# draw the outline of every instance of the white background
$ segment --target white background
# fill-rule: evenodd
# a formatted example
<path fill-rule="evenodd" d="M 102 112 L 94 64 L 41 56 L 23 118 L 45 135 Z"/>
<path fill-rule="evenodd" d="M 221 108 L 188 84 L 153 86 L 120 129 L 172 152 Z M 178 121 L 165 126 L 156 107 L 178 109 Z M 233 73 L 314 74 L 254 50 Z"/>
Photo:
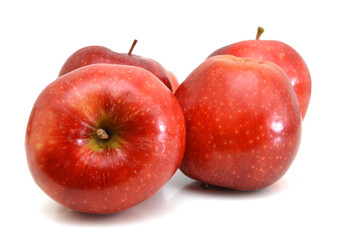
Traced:
<path fill-rule="evenodd" d="M 336 59 L 337 49 L 337 16 L 333 1 L 234 1 L 133 1 L 0 1 L 0 105 L 1 146 L 0 183 L 0 216 L 1 222 L 0 239 L 244 239 L 336 239 L 337 209 L 336 185 L 337 181 L 336 133 L 337 115 L 336 111 L 337 95 Z M 51 81 L 55 80 L 63 63 L 75 50 L 90 45 L 102 45 L 118 52 L 127 52 L 134 38 L 139 40 L 133 53 L 154 59 L 173 72 L 181 81 L 211 53 L 218 48 L 241 40 L 254 39 L 257 26 L 265 27 L 265 32 L 260 39 L 271 39 L 283 41 L 297 50 L 306 61 L 312 76 L 312 97 L 303 126 L 302 141 L 298 154 L 291 168 L 281 180 L 264 190 L 246 193 L 222 190 L 201 190 L 196 183 L 179 172 L 151 199 L 133 208 L 115 215 L 99 216 L 76 213 L 58 205 L 41 191 L 34 182 L 27 167 L 24 145 L 25 130 L 31 109 L 37 96 Z"/>

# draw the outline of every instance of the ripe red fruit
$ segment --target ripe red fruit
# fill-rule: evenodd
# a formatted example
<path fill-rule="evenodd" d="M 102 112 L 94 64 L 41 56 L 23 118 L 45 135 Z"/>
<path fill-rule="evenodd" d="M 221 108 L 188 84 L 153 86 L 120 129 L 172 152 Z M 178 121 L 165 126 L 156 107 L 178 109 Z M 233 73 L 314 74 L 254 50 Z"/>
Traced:
<path fill-rule="evenodd" d="M 194 179 L 209 184 L 240 190 L 254 190 L 263 188 L 275 182 L 287 171 L 296 155 L 300 143 L 301 131 L 301 117 L 298 102 L 294 91 L 285 73 L 275 64 L 247 58 L 239 58 L 232 56 L 219 55 L 208 59 L 195 69 L 180 86 L 175 94 L 183 110 L 186 123 L 186 149 L 184 158 L 180 166 L 181 172 Z"/>
<path fill-rule="evenodd" d="M 120 53 L 115 52 L 107 48 L 100 46 L 90 46 L 80 49 L 71 55 L 66 61 L 60 71 L 59 76 L 61 76 L 69 72 L 84 66 L 92 64 L 101 63 L 116 64 L 136 66 L 143 68 L 151 72 L 171 90 L 173 89 L 167 72 L 162 65 L 154 60 L 142 57 L 132 54 L 133 49 L 138 40 L 135 40 L 132 45 L 128 54 Z"/>
<path fill-rule="evenodd" d="M 174 96 L 153 74 L 139 67 L 108 64 L 94 64 L 71 72 L 59 78 L 44 89 L 34 104 L 27 128 L 25 144 L 29 168 L 34 179 L 43 191 L 56 201 L 74 210 L 91 213 L 114 213 L 133 206 L 145 200 L 153 195 L 170 179 L 177 169 L 182 159 L 185 148 L 185 125 L 182 111 L 178 102 Z"/>
<path fill-rule="evenodd" d="M 311 95 L 311 77 L 307 65 L 299 54 L 291 47 L 280 41 L 264 40 L 259 39 L 264 30 L 260 26 L 255 40 L 250 40 L 238 42 L 219 49 L 212 53 L 209 57 L 220 55 L 233 55 L 239 57 L 248 57 L 260 60 L 273 62 L 282 68 L 287 75 L 294 89 L 298 99 L 303 120 L 305 118 Z"/>

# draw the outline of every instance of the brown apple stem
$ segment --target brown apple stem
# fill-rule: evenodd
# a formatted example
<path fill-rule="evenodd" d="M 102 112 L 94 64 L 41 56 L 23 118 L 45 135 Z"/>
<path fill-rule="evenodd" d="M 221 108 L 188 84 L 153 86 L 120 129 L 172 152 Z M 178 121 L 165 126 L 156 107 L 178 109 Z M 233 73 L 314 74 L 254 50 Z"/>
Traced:
<path fill-rule="evenodd" d="M 100 128 L 99 127 L 96 131 L 96 135 L 97 135 L 99 139 L 105 140 L 109 138 L 109 136 L 104 129 Z"/>
<path fill-rule="evenodd" d="M 130 57 L 135 46 L 138 41 L 135 39 L 128 53 L 128 54 Z"/>
<path fill-rule="evenodd" d="M 257 32 L 256 36 L 256 40 L 259 40 L 261 35 L 263 34 L 264 30 L 263 28 L 259 26 Z"/>

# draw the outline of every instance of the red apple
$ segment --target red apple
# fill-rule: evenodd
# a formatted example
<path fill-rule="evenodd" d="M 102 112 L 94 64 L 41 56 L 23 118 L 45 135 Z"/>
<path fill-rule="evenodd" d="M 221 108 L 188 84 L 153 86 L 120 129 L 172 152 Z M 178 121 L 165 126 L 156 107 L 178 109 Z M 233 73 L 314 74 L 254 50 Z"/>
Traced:
<path fill-rule="evenodd" d="M 269 186 L 283 176 L 294 159 L 300 144 L 301 130 L 301 118 L 299 106 L 295 93 L 285 73 L 275 64 L 248 58 L 239 58 L 232 56 L 220 55 L 209 58 L 193 71 L 180 86 L 175 94 L 183 109 L 186 123 L 186 152 L 180 167 L 181 171 L 188 176 L 203 183 L 225 187 L 238 190 L 255 190 Z"/>
<path fill-rule="evenodd" d="M 115 52 L 107 48 L 100 46 L 90 46 L 80 49 L 71 55 L 66 61 L 60 71 L 59 76 L 61 76 L 67 73 L 84 66 L 92 64 L 101 63 L 117 64 L 137 66 L 146 69 L 152 73 L 161 81 L 172 91 L 172 85 L 170 81 L 169 76 L 167 72 L 162 65 L 154 60 L 142 57 L 132 54 L 133 49 L 137 42 L 137 40 L 135 40 L 132 45 L 128 53 L 129 54 L 119 53 Z"/>
<path fill-rule="evenodd" d="M 43 191 L 56 201 L 72 209 L 83 212 L 104 214 L 117 212 L 133 206 L 145 200 L 153 195 L 170 179 L 177 169 L 183 157 L 185 146 L 185 126 L 183 114 L 180 105 L 172 93 L 151 73 L 139 67 L 108 64 L 95 64 L 84 67 L 62 76 L 45 88 L 36 101 L 31 113 L 27 128 L 25 144 L 29 168 L 34 179 Z"/>
<path fill-rule="evenodd" d="M 255 58 L 260 60 L 273 62 L 282 68 L 287 75 L 294 89 L 298 99 L 303 120 L 305 118 L 311 95 L 311 77 L 307 66 L 302 58 L 293 48 L 282 42 L 269 40 L 261 40 L 259 39 L 264 30 L 260 26 L 255 40 L 250 40 L 238 42 L 219 49 L 212 53 L 209 57 L 220 55 L 233 55 L 239 57 L 246 57 Z"/>
<path fill-rule="evenodd" d="M 176 77 L 173 73 L 174 72 L 168 71 L 168 74 L 172 85 L 172 89 L 173 93 L 176 91 L 180 84 Z"/>

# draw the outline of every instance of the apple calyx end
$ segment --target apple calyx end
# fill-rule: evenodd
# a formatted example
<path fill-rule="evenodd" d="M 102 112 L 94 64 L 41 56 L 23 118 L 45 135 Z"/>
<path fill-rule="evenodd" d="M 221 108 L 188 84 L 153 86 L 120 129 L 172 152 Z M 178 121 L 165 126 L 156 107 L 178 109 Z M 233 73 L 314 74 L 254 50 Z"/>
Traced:
<path fill-rule="evenodd" d="M 203 189 L 208 189 L 209 188 L 209 184 L 208 184 L 204 182 L 200 182 L 200 187 Z"/>
<path fill-rule="evenodd" d="M 256 39 L 256 40 L 260 40 L 260 38 L 264 31 L 264 28 L 263 28 L 259 26 L 257 30 Z"/>

